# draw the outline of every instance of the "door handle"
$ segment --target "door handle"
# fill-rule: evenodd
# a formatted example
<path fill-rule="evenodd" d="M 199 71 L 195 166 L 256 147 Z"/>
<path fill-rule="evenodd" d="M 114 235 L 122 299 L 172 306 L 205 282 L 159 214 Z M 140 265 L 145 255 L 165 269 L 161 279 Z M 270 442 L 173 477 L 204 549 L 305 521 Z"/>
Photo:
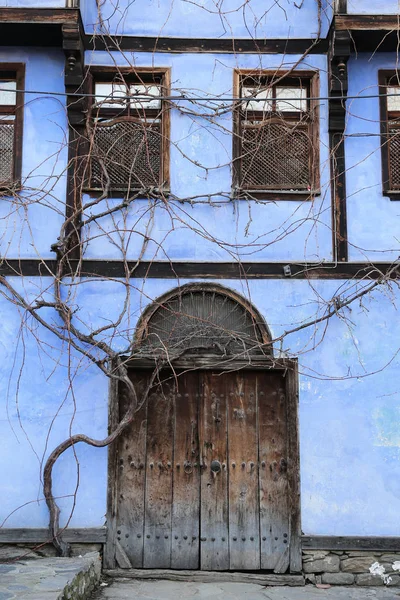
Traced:
<path fill-rule="evenodd" d="M 221 468 L 221 463 L 217 460 L 213 460 L 211 463 L 210 467 L 213 473 L 218 473 L 220 472 L 222 467 Z"/>
<path fill-rule="evenodd" d="M 193 471 L 193 466 L 191 462 L 189 461 L 185 461 L 184 466 L 184 472 L 187 474 L 191 474 Z"/>

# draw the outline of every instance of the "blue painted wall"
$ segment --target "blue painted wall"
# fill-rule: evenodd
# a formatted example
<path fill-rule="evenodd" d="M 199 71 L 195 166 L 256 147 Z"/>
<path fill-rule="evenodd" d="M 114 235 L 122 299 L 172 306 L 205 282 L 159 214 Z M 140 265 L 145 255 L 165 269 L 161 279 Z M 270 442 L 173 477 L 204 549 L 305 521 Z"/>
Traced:
<path fill-rule="evenodd" d="M 394 285 L 392 290 L 381 287 L 374 294 L 324 325 L 314 326 L 285 338 L 284 355 L 300 356 L 300 390 L 301 498 L 303 531 L 308 534 L 355 535 L 400 535 L 399 511 L 400 507 L 400 398 L 398 385 L 400 324 L 395 306 L 400 294 Z M 28 503 L 7 520 L 7 526 L 47 526 L 47 511 L 40 500 L 39 467 L 42 459 L 56 443 L 68 436 L 71 423 L 73 432 L 81 431 L 100 438 L 107 434 L 107 383 L 102 375 L 81 358 L 71 355 L 70 360 L 52 335 L 35 329 L 43 341 L 39 349 L 32 335 L 21 336 L 19 317 L 9 303 L 0 300 L 4 326 L 0 334 L 0 346 L 3 358 L 0 364 L 0 398 L 8 399 L 0 414 L 0 449 L 2 481 L 6 486 L 1 508 L 2 518 L 21 504 Z M 320 304 L 354 286 L 354 282 L 333 281 L 327 282 L 282 280 L 253 282 L 225 281 L 220 283 L 248 297 L 265 317 L 274 337 L 312 317 Z M 80 469 L 80 488 L 71 526 L 98 526 L 103 524 L 106 507 L 106 451 L 77 446 Z M 75 305 L 81 307 L 79 318 L 90 326 L 102 325 L 116 316 L 124 301 L 124 287 L 121 283 L 87 281 L 81 287 L 72 289 Z M 143 307 L 156 297 L 174 287 L 168 280 L 132 280 L 129 320 L 121 324 L 122 336 L 112 341 L 115 348 L 123 349 L 130 338 Z M 55 489 L 59 496 L 72 495 L 76 482 L 76 462 L 70 451 L 55 468 Z M 51 288 L 51 280 L 33 279 L 24 289 L 32 299 L 44 288 Z M 61 500 L 63 522 L 69 514 L 71 499 Z M 74 395 L 67 393 L 69 379 L 73 378 Z M 16 279 L 12 281 L 22 291 L 22 282 Z M 52 423 L 52 428 L 46 449 L 47 432 Z"/>
<path fill-rule="evenodd" d="M 300 357 L 300 427 L 303 531 L 309 534 L 362 535 L 400 535 L 399 508 L 400 401 L 398 387 L 400 325 L 396 308 L 399 291 L 382 287 L 344 313 L 324 325 L 308 328 L 285 339 L 284 354 Z M 3 490 L 0 521 L 8 517 L 3 526 L 47 526 L 48 514 L 41 497 L 40 468 L 51 449 L 72 432 L 82 431 L 101 439 L 107 432 L 108 382 L 87 359 L 69 352 L 51 333 L 42 331 L 28 320 L 28 330 L 21 330 L 21 313 L 0 296 L 2 324 L 0 331 L 0 458 Z M 124 212 L 103 220 L 85 232 L 85 258 L 121 258 L 121 252 L 113 243 L 122 232 L 127 258 L 138 258 L 144 234 L 150 239 L 142 258 L 165 260 L 326 260 L 331 260 L 331 218 L 326 100 L 321 100 L 320 121 L 322 194 L 312 202 L 235 202 L 216 196 L 216 206 L 157 202 L 151 219 L 148 200 L 138 200 Z M 27 93 L 24 121 L 23 176 L 25 189 L 20 198 L 0 198 L 0 254 L 9 258 L 54 257 L 49 247 L 57 239 L 65 210 L 65 169 L 67 164 L 65 98 L 50 95 L 63 91 L 64 54 L 59 50 L 1 48 L 0 61 L 26 63 L 26 91 L 45 91 L 45 95 Z M 351 260 L 391 260 L 399 256 L 399 204 L 382 196 L 381 185 L 378 99 L 349 100 L 346 132 L 348 215 Z M 205 10 L 212 4 L 206 0 L 202 8 L 177 0 L 170 14 L 164 14 L 166 4 L 142 0 L 132 4 L 127 12 L 113 15 L 109 22 L 111 31 L 145 35 L 230 36 L 232 26 L 236 36 L 308 37 L 317 35 L 316 1 L 306 0 L 301 12 L 288 0 L 285 14 L 274 2 L 251 1 L 247 8 L 267 11 L 256 30 L 251 16 L 248 31 L 234 9 L 224 24 Z M 171 117 L 171 189 L 178 196 L 200 196 L 231 191 L 231 114 L 221 117 L 212 131 L 199 116 L 196 120 L 173 109 Z M 169 66 L 174 90 L 197 90 L 200 94 L 231 96 L 233 68 L 290 68 L 300 56 L 126 54 L 95 52 L 86 54 L 87 65 Z M 325 309 L 321 302 L 363 283 L 346 282 L 285 281 L 222 282 L 248 297 L 264 316 L 275 337 Z M 77 480 L 77 457 L 80 485 L 71 526 L 101 526 L 106 512 L 106 451 L 80 446 L 61 459 L 54 472 L 55 490 L 60 499 L 63 524 L 68 517 Z M 123 282 L 87 282 L 71 289 L 81 322 L 91 326 L 108 322 L 124 304 Z M 111 341 L 118 350 L 126 349 L 141 311 L 153 299 L 174 285 L 168 280 L 132 280 L 129 319 Z M 377 93 L 377 75 L 379 68 L 395 68 L 395 56 L 378 54 L 371 58 L 360 54 L 349 62 L 350 95 Z M 15 279 L 10 281 L 31 299 L 46 298 L 51 291 L 52 279 Z M 309 55 L 297 68 L 320 71 L 321 97 L 327 96 L 327 65 L 325 56 Z M 82 8 L 88 31 L 96 20 L 93 0 L 83 0 Z M 207 173 L 184 157 L 181 152 L 211 168 Z M 114 198 L 96 206 L 97 211 L 118 201 Z M 323 5 L 323 21 L 330 19 L 327 3 Z"/>
<path fill-rule="evenodd" d="M 62 439 L 68 438 L 71 433 L 83 431 L 97 438 L 105 437 L 107 430 L 108 381 L 82 357 L 65 353 L 65 348 L 53 334 L 43 329 L 38 330 L 34 323 L 28 319 L 26 323 L 27 327 L 21 329 L 21 313 L 7 300 L 0 296 L 2 323 L 0 338 L 1 365 L 0 370 L 0 444 L 2 492 L 2 501 L 0 523 L 17 508 L 21 506 L 2 526 L 7 527 L 26 527 L 45 526 L 48 522 L 48 512 L 44 502 L 41 481 L 41 469 L 44 458 Z M 76 452 L 80 467 L 80 483 L 76 509 L 70 526 L 96 526 L 104 523 L 106 488 L 106 450 L 94 452 L 88 448 L 76 446 Z M 72 452 L 60 460 L 55 469 L 55 494 L 59 497 L 64 517 L 69 514 L 77 480 L 77 464 Z M 52 280 L 35 278 L 29 282 L 20 278 L 10 278 L 10 283 L 32 303 L 38 298 L 51 300 Z M 44 309 L 43 316 L 58 324 L 57 315 Z M 36 334 L 40 334 L 41 343 L 37 343 Z"/>
<path fill-rule="evenodd" d="M 400 254 L 400 204 L 382 195 L 382 187 L 380 121 L 378 90 L 378 71 L 382 69 L 394 69 L 398 66 L 395 55 L 377 52 L 374 56 L 360 53 L 355 58 L 351 57 L 348 64 L 349 88 L 349 95 L 355 97 L 347 102 L 348 113 L 345 144 L 347 172 L 346 176 L 348 217 L 349 251 L 350 260 L 363 260 L 388 261 L 395 260 Z M 375 97 L 362 99 L 362 95 L 370 95 Z"/>
<path fill-rule="evenodd" d="M 327 112 L 327 101 L 320 101 L 320 156 L 321 194 L 312 201 L 284 201 L 277 196 L 278 202 L 260 203 L 230 200 L 232 181 L 231 165 L 232 155 L 232 112 L 219 117 L 211 128 L 208 120 L 184 115 L 177 109 L 171 110 L 171 192 L 179 198 L 198 196 L 197 200 L 205 203 L 193 206 L 170 202 L 168 206 L 160 202 L 148 237 L 152 239 L 147 248 L 144 258 L 210 260 L 228 260 L 232 257 L 253 260 L 331 260 L 331 208 Z M 233 97 L 233 73 L 235 68 L 289 69 L 300 60 L 301 56 L 213 55 L 126 54 L 99 52 L 91 52 L 86 55 L 87 65 L 133 65 L 137 67 L 156 66 L 171 68 L 172 95 L 199 95 L 203 97 Z M 126 253 L 129 258 L 137 258 L 140 252 L 144 233 L 151 217 L 148 201 L 136 201 L 126 213 L 123 229 L 140 231 L 126 239 Z M 113 243 L 116 239 L 114 218 L 101 220 L 99 228 L 92 224 L 88 236 L 92 238 L 86 250 L 86 257 L 99 258 L 106 256 L 121 259 L 121 253 Z M 327 96 L 326 57 L 314 55 L 299 63 L 298 69 L 315 70 L 320 73 L 320 91 L 322 98 Z M 208 172 L 196 165 L 194 161 L 208 167 Z M 210 206 L 209 194 L 218 207 Z M 103 207 L 96 205 L 95 210 L 99 211 Z M 191 106 L 197 111 L 205 109 Z M 251 220 L 246 234 L 246 224 Z"/>
<path fill-rule="evenodd" d="M 399 10 L 399 5 L 398 0 L 348 0 L 348 14 L 398 14 Z"/>
<path fill-rule="evenodd" d="M 65 8 L 67 0 L 0 0 L 0 7 L 29 8 Z"/>
<path fill-rule="evenodd" d="M 30 48 L 0 47 L 0 62 L 12 62 L 25 64 L 25 90 L 44 93 L 26 93 L 25 98 L 23 130 L 22 179 L 24 191 L 16 197 L 2 197 L 0 203 L 0 253 L 2 257 L 33 257 L 54 258 L 54 253 L 50 251 L 51 244 L 57 241 L 65 212 L 65 171 L 67 164 L 67 124 L 64 95 L 52 97 L 52 93 L 65 93 L 63 78 L 64 56 L 61 50 L 49 48 L 44 49 Z"/>
<path fill-rule="evenodd" d="M 126 35 L 160 36 L 206 38 L 231 37 L 242 38 L 255 37 L 288 38 L 292 37 L 305 38 L 315 38 L 320 30 L 320 37 L 326 36 L 332 14 L 329 0 L 323 0 L 320 15 L 320 27 L 318 23 L 318 4 L 316 0 L 304 0 L 301 10 L 295 6 L 294 0 L 288 0 L 281 4 L 273 0 L 250 0 L 244 4 L 242 0 L 226 0 L 222 3 L 218 3 L 213 0 L 203 0 L 194 3 L 183 0 L 138 0 L 133 3 L 129 0 L 121 0 L 103 3 L 101 16 L 103 24 L 99 18 L 95 0 L 81 0 L 81 9 L 86 31 L 93 32 L 122 33 Z M 217 6 L 222 7 L 219 13 Z"/>

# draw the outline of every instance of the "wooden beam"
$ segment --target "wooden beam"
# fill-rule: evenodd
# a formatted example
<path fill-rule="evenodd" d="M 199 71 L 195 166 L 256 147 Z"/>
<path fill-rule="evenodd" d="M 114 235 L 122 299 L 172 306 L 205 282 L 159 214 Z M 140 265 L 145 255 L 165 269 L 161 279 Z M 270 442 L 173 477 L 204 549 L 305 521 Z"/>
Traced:
<path fill-rule="evenodd" d="M 95 50 L 118 50 L 139 52 L 180 53 L 210 53 L 241 54 L 245 53 L 258 54 L 302 54 L 306 52 L 313 54 L 319 54 L 326 53 L 328 49 L 327 39 L 275 39 L 211 38 L 177 38 L 138 36 L 89 35 L 85 34 L 85 48 Z"/>
<path fill-rule="evenodd" d="M 400 552 L 400 537 L 378 536 L 326 536 L 302 536 L 302 550 L 332 550 L 355 551 L 360 550 L 385 552 L 392 551 Z"/>
<path fill-rule="evenodd" d="M 83 260 L 79 272 L 80 277 L 126 277 L 126 265 L 131 272 L 131 278 L 148 278 L 171 279 L 185 278 L 222 279 L 281 279 L 285 280 L 300 279 L 358 279 L 375 280 L 391 272 L 391 279 L 398 279 L 400 275 L 400 261 L 396 263 L 383 262 L 367 263 L 345 263 L 339 264 L 331 262 L 318 263 L 254 262 L 189 262 L 143 261 L 138 263 L 134 261 L 126 263 L 116 260 Z M 34 276 L 51 277 L 56 273 L 56 260 L 21 259 L 5 260 L 0 265 L 0 275 L 7 276 Z M 71 274 L 75 273 L 79 263 L 75 260 L 69 260 Z"/>
<path fill-rule="evenodd" d="M 0 8 L 0 46 L 22 46 L 59 47 L 63 44 L 62 26 L 78 26 L 83 32 L 83 27 L 79 9 L 36 9 L 32 8 L 26 9 Z"/>
<path fill-rule="evenodd" d="M 59 252 L 68 251 L 68 259 L 79 259 L 81 252 L 80 235 L 81 229 L 80 225 L 82 216 L 82 187 L 85 171 L 87 148 L 85 130 L 90 101 L 87 95 L 90 87 L 88 83 L 87 71 L 84 66 L 83 27 L 81 23 L 67 23 L 62 25 L 63 45 L 66 60 L 64 74 L 65 90 L 68 95 L 67 100 L 68 133 L 69 137 L 68 150 L 68 161 L 65 216 L 68 221 L 65 228 L 66 248 L 54 248 Z M 87 96 L 78 96 L 82 93 Z"/>
<path fill-rule="evenodd" d="M 346 173 L 345 148 L 346 106 L 343 98 L 347 95 L 348 87 L 347 62 L 351 53 L 351 37 L 347 31 L 332 31 L 329 53 L 329 87 L 330 91 L 329 108 L 329 141 L 331 174 L 333 253 L 335 260 L 339 262 L 348 262 L 347 218 Z"/>
<path fill-rule="evenodd" d="M 286 384 L 287 410 L 286 420 L 287 426 L 289 459 L 288 474 L 290 509 L 290 573 L 300 573 L 302 569 L 301 538 L 301 506 L 300 483 L 300 464 L 299 459 L 300 455 L 299 442 L 299 384 L 298 363 L 297 359 L 292 360 L 286 359 L 283 364 L 287 367 Z"/>
<path fill-rule="evenodd" d="M 399 17 L 397 14 L 389 15 L 341 15 L 336 16 L 334 20 L 334 26 L 337 31 L 372 30 L 378 30 L 387 31 L 398 30 L 399 26 Z"/>
<path fill-rule="evenodd" d="M 22 544 L 26 543 L 33 544 L 52 543 L 52 539 L 47 528 L 0 528 L 0 544 Z M 106 537 L 107 527 L 101 527 L 97 528 L 67 528 L 62 534 L 63 539 L 69 543 L 105 543 Z"/>
<path fill-rule="evenodd" d="M 57 24 L 61 25 L 67 23 L 78 23 L 80 20 L 80 13 L 79 9 L 41 8 L 0 8 L 0 23 L 21 23 L 36 24 L 40 23 Z"/>
<path fill-rule="evenodd" d="M 192 582 L 217 583 L 225 582 L 234 583 L 250 583 L 267 586 L 304 586 L 305 583 L 303 575 L 267 574 L 260 574 L 241 572 L 194 571 L 186 570 L 182 570 L 176 571 L 172 570 L 152 569 L 116 569 L 114 570 L 105 570 L 104 573 L 111 577 L 118 577 L 138 579 L 151 579 Z"/>

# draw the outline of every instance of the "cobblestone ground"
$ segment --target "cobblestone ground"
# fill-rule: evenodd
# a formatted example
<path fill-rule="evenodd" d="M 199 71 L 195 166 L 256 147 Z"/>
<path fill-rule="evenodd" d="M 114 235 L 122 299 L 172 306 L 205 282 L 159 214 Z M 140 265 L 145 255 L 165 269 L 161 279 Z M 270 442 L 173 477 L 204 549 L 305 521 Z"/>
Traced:
<path fill-rule="evenodd" d="M 90 597 L 100 578 L 101 565 L 98 553 L 94 553 L 78 558 L 48 558 L 33 560 L 19 560 L 15 562 L 0 564 L 0 600 L 82 600 Z"/>
<path fill-rule="evenodd" d="M 400 600 L 400 589 L 339 587 L 332 587 L 328 589 L 319 589 L 313 586 L 308 586 L 295 588 L 281 587 L 267 588 L 254 584 L 228 583 L 203 583 L 160 581 L 141 581 L 129 579 L 108 580 L 107 585 L 103 584 L 99 591 L 94 595 L 93 600 L 182 600 L 190 599 L 225 600 Z"/>

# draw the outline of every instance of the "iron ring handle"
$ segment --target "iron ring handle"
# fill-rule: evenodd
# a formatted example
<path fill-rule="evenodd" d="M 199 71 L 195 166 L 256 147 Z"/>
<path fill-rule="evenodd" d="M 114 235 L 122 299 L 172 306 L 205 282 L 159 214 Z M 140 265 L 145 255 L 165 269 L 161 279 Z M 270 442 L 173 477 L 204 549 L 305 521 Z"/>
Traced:
<path fill-rule="evenodd" d="M 187 474 L 191 474 L 193 471 L 193 466 L 191 462 L 187 461 L 185 461 L 184 466 L 184 472 Z"/>

